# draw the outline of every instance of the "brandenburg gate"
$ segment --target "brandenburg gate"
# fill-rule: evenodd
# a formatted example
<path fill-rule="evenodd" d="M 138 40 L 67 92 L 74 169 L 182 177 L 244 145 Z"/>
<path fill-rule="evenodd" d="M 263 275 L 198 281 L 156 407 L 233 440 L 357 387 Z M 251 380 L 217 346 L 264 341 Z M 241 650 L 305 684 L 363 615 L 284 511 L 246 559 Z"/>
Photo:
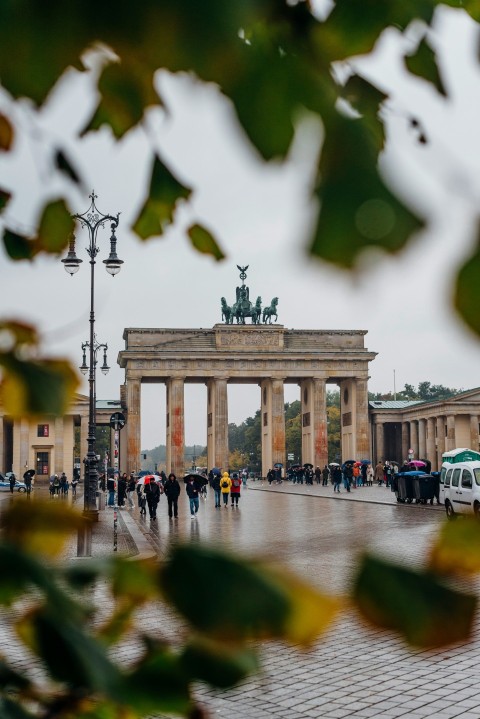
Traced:
<path fill-rule="evenodd" d="M 125 349 L 119 353 L 119 363 L 125 370 L 126 433 L 128 472 L 139 468 L 141 445 L 141 383 L 164 383 L 166 387 L 166 423 L 167 471 L 182 476 L 184 469 L 184 383 L 204 383 L 207 387 L 206 425 L 207 431 L 208 466 L 227 468 L 229 463 L 227 389 L 229 384 L 238 383 L 258 384 L 260 388 L 262 463 L 262 476 L 276 463 L 286 464 L 284 402 L 284 383 L 298 384 L 300 389 L 302 434 L 302 461 L 323 467 L 328 461 L 327 438 L 326 388 L 329 383 L 340 385 L 342 459 L 370 457 L 367 383 L 369 362 L 377 355 L 364 347 L 365 330 L 290 330 L 279 324 L 216 324 L 212 329 L 127 328 L 124 332 Z"/>

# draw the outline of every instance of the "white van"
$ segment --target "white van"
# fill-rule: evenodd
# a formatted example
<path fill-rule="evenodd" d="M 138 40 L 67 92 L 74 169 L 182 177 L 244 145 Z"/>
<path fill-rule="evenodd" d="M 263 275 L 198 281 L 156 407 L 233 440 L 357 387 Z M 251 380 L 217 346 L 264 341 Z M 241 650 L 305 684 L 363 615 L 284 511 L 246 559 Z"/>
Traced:
<path fill-rule="evenodd" d="M 456 449 L 443 453 L 442 458 L 442 463 L 440 475 L 439 500 L 440 504 L 445 504 L 445 494 L 444 489 L 445 477 L 448 469 L 452 466 L 461 462 L 472 461 L 480 461 L 480 453 L 476 451 L 466 448 L 456 448 Z"/>
<path fill-rule="evenodd" d="M 444 499 L 446 514 L 449 519 L 453 519 L 458 514 L 474 514 L 480 518 L 480 461 L 467 461 L 454 464 L 446 468 L 444 484 Z"/>

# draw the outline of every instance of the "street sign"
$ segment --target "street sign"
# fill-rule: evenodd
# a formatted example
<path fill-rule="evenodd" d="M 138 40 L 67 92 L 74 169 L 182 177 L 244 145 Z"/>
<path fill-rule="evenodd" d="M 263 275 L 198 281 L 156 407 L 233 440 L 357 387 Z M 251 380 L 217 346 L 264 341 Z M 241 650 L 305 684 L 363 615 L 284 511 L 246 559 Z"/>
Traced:
<path fill-rule="evenodd" d="M 290 462 L 290 460 L 294 460 L 294 453 L 289 453 L 287 454 L 287 458 Z"/>
<path fill-rule="evenodd" d="M 109 424 L 111 428 L 117 431 L 121 430 L 124 426 L 126 422 L 126 419 L 124 414 L 120 412 L 116 412 L 111 415 Z"/>

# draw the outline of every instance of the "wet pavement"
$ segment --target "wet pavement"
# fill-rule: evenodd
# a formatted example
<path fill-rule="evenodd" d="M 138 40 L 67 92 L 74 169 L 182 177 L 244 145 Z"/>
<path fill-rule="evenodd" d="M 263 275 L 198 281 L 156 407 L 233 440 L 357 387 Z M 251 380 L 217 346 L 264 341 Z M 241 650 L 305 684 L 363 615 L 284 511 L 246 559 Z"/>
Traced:
<path fill-rule="evenodd" d="M 341 617 L 323 640 L 307 651 L 272 643 L 260 645 L 262 672 L 233 690 L 215 691 L 202 686 L 195 687 L 195 694 L 211 715 L 230 719 L 265 718 L 297 719 L 309 717 L 331 719 L 372 717 L 424 719 L 428 717 L 461 717 L 465 719 L 480 719 L 480 702 L 476 680 L 480 641 L 480 624 L 476 623 L 472 643 L 429 652 L 410 650 L 398 637 L 363 627 L 353 610 Z M 190 519 L 186 494 L 182 493 L 178 520 L 168 519 L 166 499 L 162 497 L 155 522 L 140 517 L 137 510 L 119 510 L 119 525 L 162 557 L 174 541 L 206 541 L 233 551 L 280 560 L 313 583 L 328 592 L 341 592 L 348 589 L 358 554 L 366 549 L 411 565 L 420 566 L 424 561 L 429 544 L 444 518 L 443 507 L 397 504 L 394 495 L 385 487 L 369 487 L 354 490 L 351 497 L 334 496 L 331 487 L 282 484 L 270 486 L 258 481 L 242 492 L 239 508 L 215 509 L 212 491 L 200 507 L 197 519 Z M 146 622 L 159 633 L 172 637 L 177 625 L 169 611 L 161 609 Z M 128 661 L 139 649 L 132 636 L 115 650 L 116 657 Z M 101 520 L 111 538 L 113 511 L 105 509 Z"/>

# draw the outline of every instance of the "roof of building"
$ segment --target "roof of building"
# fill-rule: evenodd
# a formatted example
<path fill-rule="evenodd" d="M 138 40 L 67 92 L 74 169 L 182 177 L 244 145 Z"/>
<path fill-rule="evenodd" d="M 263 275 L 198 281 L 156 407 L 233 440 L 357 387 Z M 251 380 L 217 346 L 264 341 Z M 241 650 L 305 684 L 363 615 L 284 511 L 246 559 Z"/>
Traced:
<path fill-rule="evenodd" d="M 423 400 L 389 400 L 385 401 L 377 400 L 369 401 L 369 406 L 373 409 L 401 409 L 409 407 L 415 405 L 423 403 Z"/>
<path fill-rule="evenodd" d="M 96 408 L 100 410 L 103 409 L 119 409 L 121 408 L 121 404 L 120 400 L 98 400 L 97 398 L 96 403 Z"/>

